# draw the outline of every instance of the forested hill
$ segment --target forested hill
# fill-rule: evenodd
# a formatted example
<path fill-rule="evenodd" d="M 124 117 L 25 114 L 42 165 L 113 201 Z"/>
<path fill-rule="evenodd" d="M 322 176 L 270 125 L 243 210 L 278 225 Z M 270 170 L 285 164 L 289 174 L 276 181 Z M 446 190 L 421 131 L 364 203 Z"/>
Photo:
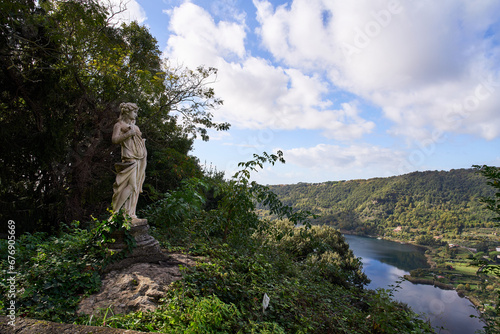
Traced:
<path fill-rule="evenodd" d="M 359 180 L 328 182 L 312 184 L 304 183 L 289 185 L 275 185 L 270 187 L 284 203 L 301 210 L 308 210 L 322 216 L 313 223 L 333 225 L 338 228 L 364 234 L 380 234 L 383 230 L 400 226 L 409 229 L 416 228 L 436 231 L 455 230 L 458 234 L 465 228 L 492 226 L 491 215 L 478 200 L 482 196 L 493 196 L 493 189 L 486 184 L 486 179 L 471 168 L 447 171 L 436 171 L 416 172 L 399 176 Z"/>

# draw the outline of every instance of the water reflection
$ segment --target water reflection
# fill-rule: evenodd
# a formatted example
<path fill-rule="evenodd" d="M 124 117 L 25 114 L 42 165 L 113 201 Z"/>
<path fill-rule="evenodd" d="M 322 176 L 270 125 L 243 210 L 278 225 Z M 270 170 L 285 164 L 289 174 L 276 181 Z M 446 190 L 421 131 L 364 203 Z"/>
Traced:
<path fill-rule="evenodd" d="M 396 283 L 410 270 L 427 266 L 425 256 L 419 248 L 411 245 L 403 244 L 382 240 L 346 235 L 346 239 L 355 255 L 362 258 L 364 271 L 371 281 L 367 288 L 373 289 L 380 288 L 389 288 L 395 285 L 399 285 L 394 294 L 395 299 L 407 304 L 417 313 L 424 314 L 431 322 L 435 328 L 444 327 L 439 333 L 470 334 L 482 328 L 482 323 L 476 318 L 470 318 L 470 315 L 479 315 L 472 305 L 466 298 L 460 298 L 455 290 L 442 290 L 433 286 L 427 285 L 413 284 L 407 281 Z"/>
<path fill-rule="evenodd" d="M 402 244 L 390 241 L 346 235 L 346 239 L 353 250 L 356 256 L 368 259 L 372 258 L 383 263 L 385 263 L 407 271 L 419 268 L 425 268 L 429 267 L 426 258 L 422 249 L 418 247 L 408 244 Z"/>

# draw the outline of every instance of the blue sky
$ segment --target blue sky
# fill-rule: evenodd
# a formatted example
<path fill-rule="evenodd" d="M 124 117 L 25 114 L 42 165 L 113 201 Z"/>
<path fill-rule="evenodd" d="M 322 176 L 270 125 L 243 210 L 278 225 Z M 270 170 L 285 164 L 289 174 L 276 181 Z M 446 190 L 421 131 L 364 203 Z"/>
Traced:
<path fill-rule="evenodd" d="M 238 162 L 250 160 L 255 153 L 283 151 L 286 164 L 268 167 L 253 176 L 255 180 L 264 184 L 287 184 L 301 182 L 317 182 L 391 176 L 421 170 L 446 170 L 470 167 L 474 164 L 500 165 L 500 15 L 500 2 L 460 0 L 447 1 L 375 0 L 252 0 L 130 0 L 121 20 L 133 19 L 148 27 L 168 61 L 192 68 L 202 65 L 218 67 L 218 75 L 213 87 L 225 105 L 214 112 L 215 120 L 233 124 L 228 132 L 212 134 L 209 142 L 196 141 L 192 154 L 230 176 L 235 171 Z"/>

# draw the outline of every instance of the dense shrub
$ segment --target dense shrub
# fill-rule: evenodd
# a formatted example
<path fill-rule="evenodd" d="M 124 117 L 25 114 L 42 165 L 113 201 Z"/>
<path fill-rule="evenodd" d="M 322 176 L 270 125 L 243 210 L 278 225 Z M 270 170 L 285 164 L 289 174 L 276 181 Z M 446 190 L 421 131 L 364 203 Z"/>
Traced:
<path fill-rule="evenodd" d="M 361 261 L 355 257 L 345 240 L 342 234 L 337 230 L 328 226 L 313 226 L 307 230 L 303 227 L 298 228 L 294 228 L 293 224 L 281 223 L 282 228 L 289 232 L 275 244 L 284 252 L 290 254 L 295 261 L 304 261 L 309 265 L 313 267 L 327 279 L 335 283 L 346 286 L 353 285 L 360 287 L 370 281 L 368 279 L 361 269 L 362 265 Z"/>
<path fill-rule="evenodd" d="M 75 229 L 70 233 L 64 233 L 59 237 L 47 237 L 46 233 L 25 234 L 16 241 L 16 309 L 19 315 L 55 321 L 72 321 L 75 317 L 75 311 L 78 303 L 84 295 L 88 295 L 98 291 L 100 287 L 100 276 L 99 271 L 104 260 L 104 253 L 98 248 L 92 247 L 94 235 L 87 230 Z M 8 246 L 6 240 L 0 240 L 1 255 L 0 270 L 5 278 L 7 269 L 7 252 L 2 251 Z M 6 299 L 8 287 L 5 280 L 0 280 L 0 295 Z M 1 304 L 6 302 L 2 299 Z"/>

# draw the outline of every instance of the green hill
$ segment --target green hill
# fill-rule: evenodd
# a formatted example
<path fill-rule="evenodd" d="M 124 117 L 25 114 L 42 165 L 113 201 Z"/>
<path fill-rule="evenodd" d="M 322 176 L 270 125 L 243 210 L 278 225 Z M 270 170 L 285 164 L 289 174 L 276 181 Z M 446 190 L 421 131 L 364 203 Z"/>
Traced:
<path fill-rule="evenodd" d="M 440 232 L 445 231 L 454 231 L 459 234 L 465 229 L 488 227 L 493 227 L 492 215 L 478 199 L 482 196 L 493 196 L 493 190 L 487 185 L 484 177 L 471 169 L 459 169 L 448 171 L 437 171 L 415 172 L 399 176 L 361 180 L 327 182 L 314 184 L 304 183 L 288 185 L 276 185 L 270 187 L 284 203 L 300 210 L 308 210 L 321 216 L 313 221 L 317 224 L 325 224 L 356 233 L 377 235 L 401 226 L 402 232 L 410 232 L 414 229 Z"/>

